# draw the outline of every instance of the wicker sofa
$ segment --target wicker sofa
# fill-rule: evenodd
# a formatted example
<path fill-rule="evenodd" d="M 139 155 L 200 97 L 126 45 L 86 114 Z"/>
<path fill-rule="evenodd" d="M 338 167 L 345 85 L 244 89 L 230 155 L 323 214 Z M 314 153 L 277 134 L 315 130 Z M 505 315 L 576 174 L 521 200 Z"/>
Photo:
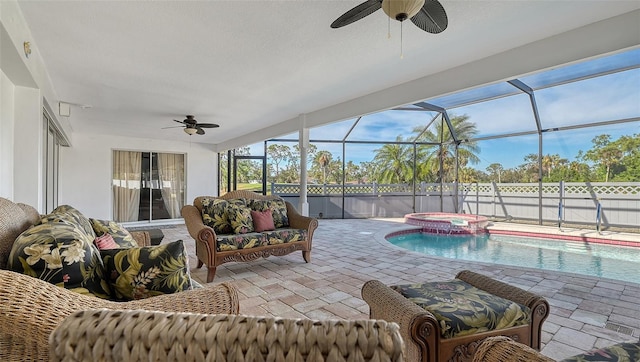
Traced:
<path fill-rule="evenodd" d="M 316 321 L 305 319 L 287 319 L 263 317 L 130 311 L 90 310 L 76 313 L 64 320 L 52 334 L 50 341 L 51 361 L 196 361 L 316 361 L 403 361 L 402 339 L 396 324 L 372 320 L 330 320 Z"/>
<path fill-rule="evenodd" d="M 493 362 L 512 361 L 535 362 L 555 362 L 555 360 L 545 356 L 539 352 L 521 343 L 516 342 L 508 337 L 500 336 L 486 338 L 479 347 L 474 357 L 473 362 Z M 604 362 L 609 361 L 613 362 L 620 361 L 640 361 L 640 342 L 629 342 L 625 343 L 620 343 L 610 346 L 594 350 L 564 359 L 560 362 L 584 362 L 593 361 Z"/>
<path fill-rule="evenodd" d="M 196 252 L 198 260 L 198 268 L 205 264 L 208 269 L 207 282 L 213 281 L 217 266 L 227 262 L 246 262 L 273 255 L 278 256 L 286 255 L 295 251 L 301 251 L 305 262 L 310 262 L 313 234 L 318 225 L 316 218 L 305 217 L 299 214 L 293 205 L 277 196 L 263 195 L 248 191 L 238 190 L 229 192 L 219 197 L 207 196 L 196 197 L 192 205 L 185 205 L 182 209 L 182 214 L 189 233 L 196 242 Z M 223 214 L 218 216 L 207 214 L 207 207 L 203 206 L 203 202 L 213 204 L 217 200 L 224 200 L 230 202 L 238 200 L 248 208 L 257 203 L 276 202 L 286 209 L 282 211 L 286 220 L 283 227 L 276 226 L 276 230 L 263 232 L 228 232 L 222 233 L 216 231 L 211 223 L 206 224 L 204 218 L 208 216 L 212 219 L 220 220 L 229 217 Z"/>
<path fill-rule="evenodd" d="M 23 361 L 48 360 L 48 339 L 51 332 L 64 318 L 77 311 L 93 308 L 121 309 L 143 309 L 180 312 L 237 314 L 239 310 L 238 292 L 233 285 L 225 283 L 213 286 L 127 302 L 116 302 L 76 293 L 28 275 L 6 270 L 10 252 L 16 238 L 39 222 L 41 216 L 32 206 L 14 203 L 4 198 L 0 198 L 0 279 L 0 361 Z M 131 233 L 141 245 L 148 245 L 149 238 L 147 233 Z"/>
<path fill-rule="evenodd" d="M 542 297 L 483 275 L 466 270 L 458 273 L 455 280 L 421 284 L 407 285 L 406 288 L 430 288 L 418 298 L 409 298 L 402 294 L 404 286 L 388 286 L 376 280 L 367 281 L 362 288 L 362 296 L 370 308 L 370 318 L 398 323 L 407 349 L 406 354 L 408 360 L 429 362 L 452 361 L 471 361 L 478 345 L 487 337 L 498 335 L 508 336 L 537 349 L 540 349 L 542 324 L 549 313 L 549 303 Z M 493 309 L 498 304 L 481 299 L 478 293 L 502 299 L 509 308 L 502 312 Z M 432 305 L 422 306 L 417 304 L 417 300 Z M 519 312 L 521 318 L 516 318 Z M 479 312 L 488 314 L 475 314 Z"/>

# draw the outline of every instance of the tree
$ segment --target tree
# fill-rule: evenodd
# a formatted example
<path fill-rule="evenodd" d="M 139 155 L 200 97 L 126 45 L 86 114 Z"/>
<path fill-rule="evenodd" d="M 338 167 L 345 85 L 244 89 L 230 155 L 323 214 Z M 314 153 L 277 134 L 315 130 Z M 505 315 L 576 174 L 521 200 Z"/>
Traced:
<path fill-rule="evenodd" d="M 596 166 L 600 168 L 600 174 L 604 173 L 604 182 L 608 182 L 612 167 L 618 164 L 624 154 L 618 143 L 612 143 L 610 135 L 606 134 L 598 135 L 592 140 L 593 148 L 585 153 L 584 158 L 585 160 L 594 162 Z"/>
<path fill-rule="evenodd" d="M 379 169 L 378 165 L 374 162 L 369 161 L 365 161 L 360 163 L 360 169 L 363 176 L 363 182 L 368 183 L 378 180 L 379 170 Z"/>
<path fill-rule="evenodd" d="M 520 172 L 522 176 L 520 182 L 537 182 L 539 178 L 539 166 L 538 161 L 539 159 L 538 154 L 532 154 L 527 154 L 524 158 L 525 163 L 519 166 L 520 168 Z"/>
<path fill-rule="evenodd" d="M 499 163 L 491 163 L 486 169 L 490 174 L 494 178 L 497 174 L 497 182 L 501 184 L 501 173 L 504 169 L 503 166 Z"/>
<path fill-rule="evenodd" d="M 267 149 L 267 154 L 272 163 L 276 166 L 274 168 L 275 173 L 274 180 L 276 182 L 282 181 L 278 178 L 280 171 L 280 163 L 285 162 L 291 163 L 292 153 L 290 147 L 286 145 L 280 144 L 270 144 Z"/>
<path fill-rule="evenodd" d="M 413 179 L 413 155 L 412 148 L 405 144 L 395 143 L 389 143 L 375 150 L 374 161 L 382 170 L 377 181 L 381 183 L 412 183 Z M 402 142 L 401 136 L 397 136 L 396 142 Z"/>
<path fill-rule="evenodd" d="M 314 159 L 314 165 L 311 167 L 321 170 L 322 176 L 322 180 L 323 184 L 326 184 L 328 168 L 333 158 L 332 154 L 329 151 L 323 150 L 316 152 Z"/>
<path fill-rule="evenodd" d="M 358 183 L 363 183 L 363 175 L 360 166 L 356 164 L 351 160 L 350 160 L 346 163 L 345 168 L 345 178 L 347 182 L 351 181 L 355 181 Z"/>
<path fill-rule="evenodd" d="M 291 153 L 290 167 L 295 167 L 293 168 L 299 169 L 301 153 L 300 151 L 300 147 L 298 143 L 293 145 Z M 307 148 L 307 169 L 310 168 L 314 160 L 315 155 L 317 151 L 317 146 L 313 144 L 309 144 Z"/>
<path fill-rule="evenodd" d="M 456 145 L 453 137 L 444 119 L 439 122 L 435 122 L 435 131 L 428 130 L 421 135 L 417 141 L 432 143 L 432 145 L 420 145 L 420 153 L 425 155 L 426 160 L 420 160 L 431 167 L 431 171 L 438 172 L 439 176 L 438 179 L 445 181 L 453 181 L 453 173 L 455 169 Z M 471 139 L 477 134 L 477 129 L 475 123 L 470 122 L 467 115 L 461 116 L 453 116 L 450 120 L 458 141 L 458 164 L 460 168 L 466 167 L 469 163 L 473 164 L 477 164 L 480 160 L 477 155 L 480 151 L 476 142 L 464 142 L 460 141 Z M 413 132 L 421 132 L 423 128 L 417 127 Z M 442 160 L 442 169 L 440 169 L 440 160 Z"/>
<path fill-rule="evenodd" d="M 636 182 L 640 181 L 640 134 L 636 134 L 632 136 L 623 136 L 615 142 L 620 148 L 623 154 L 620 164 L 623 168 L 618 174 L 614 176 L 614 181 L 629 181 Z"/>
<path fill-rule="evenodd" d="M 543 156 L 542 161 L 543 173 L 545 170 L 547 174 L 543 181 L 547 182 L 551 182 L 565 180 L 564 176 L 567 172 L 566 167 L 568 164 L 568 159 L 561 158 L 559 154 L 555 154 L 551 155 L 548 154 Z"/>

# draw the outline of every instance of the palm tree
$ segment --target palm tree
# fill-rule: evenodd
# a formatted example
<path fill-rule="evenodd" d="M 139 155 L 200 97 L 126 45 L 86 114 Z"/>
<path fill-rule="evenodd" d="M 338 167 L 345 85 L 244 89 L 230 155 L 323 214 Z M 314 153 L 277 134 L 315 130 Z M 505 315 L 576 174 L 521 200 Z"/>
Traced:
<path fill-rule="evenodd" d="M 440 180 L 453 180 L 451 174 L 455 169 L 455 146 L 453 138 L 443 118 L 438 122 L 434 123 L 435 130 L 426 130 L 416 141 L 423 142 L 433 143 L 437 145 L 422 145 L 420 148 L 425 151 L 425 155 L 426 159 L 421 161 L 430 163 L 431 171 L 440 172 Z M 477 129 L 475 123 L 470 122 L 467 115 L 455 116 L 450 119 L 452 126 L 458 140 L 472 139 L 477 133 Z M 461 142 L 458 146 L 458 163 L 460 168 L 466 167 L 469 163 L 476 164 L 481 160 L 476 154 L 481 151 L 476 142 Z M 417 127 L 414 132 L 421 132 L 423 128 Z M 440 160 L 442 160 L 442 169 L 440 169 Z"/>
<path fill-rule="evenodd" d="M 328 167 L 332 160 L 332 155 L 329 151 L 321 150 L 323 151 L 318 151 L 315 155 L 315 159 L 314 161 L 317 166 L 322 170 L 323 182 L 323 184 L 326 184 L 327 171 Z"/>
<path fill-rule="evenodd" d="M 412 147 L 405 144 L 394 143 L 384 145 L 380 148 L 375 150 L 375 156 L 373 160 L 382 171 L 378 180 L 381 183 L 411 183 L 413 179 L 413 156 Z M 398 136 L 395 142 L 403 142 L 402 137 Z"/>

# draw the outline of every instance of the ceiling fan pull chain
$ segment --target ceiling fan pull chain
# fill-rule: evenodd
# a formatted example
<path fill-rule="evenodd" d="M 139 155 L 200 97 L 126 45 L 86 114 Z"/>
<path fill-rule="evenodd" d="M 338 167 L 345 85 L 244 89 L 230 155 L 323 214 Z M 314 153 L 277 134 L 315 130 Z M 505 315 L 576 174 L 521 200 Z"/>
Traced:
<path fill-rule="evenodd" d="M 403 59 L 403 23 L 405 22 L 401 22 L 401 36 L 400 43 L 401 49 L 400 59 Z"/>
<path fill-rule="evenodd" d="M 390 30 L 390 22 L 391 18 L 389 16 L 388 18 L 388 39 L 392 38 L 391 37 Z"/>

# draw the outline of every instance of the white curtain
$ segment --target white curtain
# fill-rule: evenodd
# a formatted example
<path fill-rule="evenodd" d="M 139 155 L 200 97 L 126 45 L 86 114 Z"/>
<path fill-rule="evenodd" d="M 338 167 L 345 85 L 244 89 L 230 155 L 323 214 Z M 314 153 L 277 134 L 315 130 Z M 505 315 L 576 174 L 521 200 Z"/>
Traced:
<path fill-rule="evenodd" d="M 162 197 L 168 212 L 171 218 L 177 218 L 181 217 L 181 209 L 184 205 L 184 154 L 176 154 L 158 153 L 158 175 Z"/>
<path fill-rule="evenodd" d="M 113 216 L 115 221 L 120 222 L 138 221 L 140 197 L 142 158 L 142 152 L 120 151 L 114 151 L 113 158 L 113 187 L 114 203 Z"/>

